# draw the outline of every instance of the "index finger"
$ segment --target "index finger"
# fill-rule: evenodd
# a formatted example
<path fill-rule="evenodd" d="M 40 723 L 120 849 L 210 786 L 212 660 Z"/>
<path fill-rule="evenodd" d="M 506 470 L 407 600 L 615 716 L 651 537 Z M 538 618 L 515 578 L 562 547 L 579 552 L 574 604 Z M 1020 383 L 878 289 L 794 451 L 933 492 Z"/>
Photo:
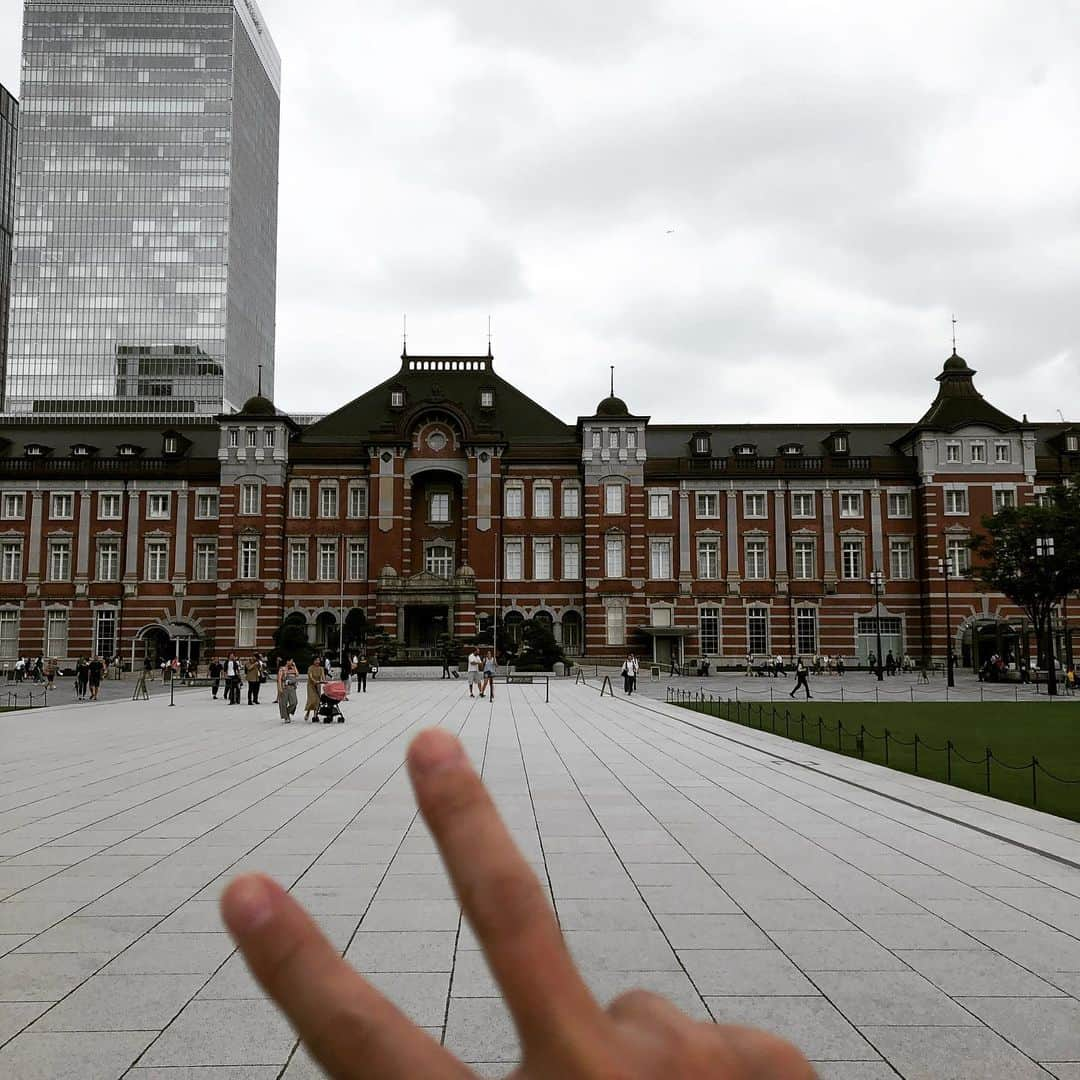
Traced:
<path fill-rule="evenodd" d="M 597 1034 L 610 1026 L 610 1020 L 590 993 L 572 961 L 553 912 L 537 878 L 517 848 L 482 781 L 471 766 L 460 742 L 445 730 L 431 729 L 418 735 L 408 750 L 408 765 L 419 806 L 438 845 L 463 908 L 479 940 L 517 1026 L 525 1055 L 573 1051 L 577 1064 Z"/>

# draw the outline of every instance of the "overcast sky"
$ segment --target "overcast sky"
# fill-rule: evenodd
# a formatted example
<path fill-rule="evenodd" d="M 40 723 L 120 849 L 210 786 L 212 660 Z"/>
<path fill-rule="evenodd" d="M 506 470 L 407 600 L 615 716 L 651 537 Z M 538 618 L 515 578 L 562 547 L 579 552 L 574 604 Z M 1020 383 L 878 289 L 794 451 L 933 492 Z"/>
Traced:
<path fill-rule="evenodd" d="M 976 385 L 1001 408 L 1036 419 L 1080 418 L 1080 34 L 1065 0 L 879 3 L 736 0 L 259 0 L 283 61 L 276 400 L 291 411 L 328 411 L 396 371 L 406 311 L 411 353 L 483 353 L 491 314 L 497 370 L 568 421 L 591 410 L 607 390 L 609 363 L 631 408 L 664 421 L 915 420 L 932 400 L 956 312 L 959 351 L 979 373 Z M 0 82 L 17 89 L 21 4 L 0 5 Z"/>

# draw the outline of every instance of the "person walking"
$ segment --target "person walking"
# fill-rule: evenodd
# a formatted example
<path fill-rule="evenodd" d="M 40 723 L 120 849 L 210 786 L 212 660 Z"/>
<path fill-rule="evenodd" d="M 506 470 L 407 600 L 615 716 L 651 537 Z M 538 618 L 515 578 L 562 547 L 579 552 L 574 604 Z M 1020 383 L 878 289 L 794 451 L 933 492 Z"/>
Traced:
<path fill-rule="evenodd" d="M 360 692 L 366 693 L 367 685 L 367 680 L 370 669 L 370 664 L 365 653 L 361 653 L 358 657 L 355 665 L 357 680 L 357 687 Z"/>
<path fill-rule="evenodd" d="M 496 662 L 492 651 L 488 650 L 485 655 L 482 670 L 482 680 L 480 690 L 480 697 L 484 697 L 487 690 L 489 700 L 493 700 L 494 696 L 494 679 L 497 672 Z"/>
<path fill-rule="evenodd" d="M 483 662 L 475 647 L 473 647 L 469 654 L 467 662 L 467 672 L 469 691 L 469 696 L 474 698 L 474 687 L 479 687 L 481 684 L 481 670 Z"/>
<path fill-rule="evenodd" d="M 247 661 L 244 666 L 244 674 L 247 684 L 247 702 L 249 706 L 258 704 L 260 686 L 262 675 L 262 668 L 259 655 L 255 652 Z"/>
<path fill-rule="evenodd" d="M 77 699 L 81 701 L 87 697 L 89 674 L 89 662 L 87 657 L 84 656 L 79 658 L 76 664 L 75 675 L 75 690 Z"/>
<path fill-rule="evenodd" d="M 885 661 L 885 670 L 887 675 L 891 677 L 896 674 L 896 660 L 890 648 L 887 654 Z"/>
<path fill-rule="evenodd" d="M 208 666 L 208 675 L 212 681 L 211 683 L 212 699 L 217 700 L 220 687 L 220 682 L 222 674 L 223 666 L 220 660 L 216 658 L 212 658 Z"/>
<path fill-rule="evenodd" d="M 811 698 L 808 682 L 808 671 L 801 657 L 799 657 L 795 666 L 796 682 L 795 686 L 788 696 L 793 698 L 800 687 L 804 688 L 807 701 Z"/>
<path fill-rule="evenodd" d="M 633 691 L 635 661 L 632 653 L 627 655 L 620 670 L 624 684 L 624 694 L 630 695 Z"/>
<path fill-rule="evenodd" d="M 228 705 L 239 704 L 240 698 L 241 665 L 236 656 L 235 652 L 229 652 L 224 667 L 226 698 Z"/>
<path fill-rule="evenodd" d="M 90 661 L 88 668 L 88 680 L 90 700 L 94 701 L 98 700 L 100 686 L 104 672 L 105 665 L 103 660 L 100 656 L 96 655 Z"/>
<path fill-rule="evenodd" d="M 290 723 L 297 707 L 297 694 L 296 689 L 299 678 L 299 673 L 294 661 L 290 659 L 281 661 L 277 674 L 277 702 L 279 709 L 279 714 L 284 723 Z"/>
<path fill-rule="evenodd" d="M 452 677 L 451 672 L 452 654 L 448 645 L 443 649 L 442 660 L 442 670 L 441 679 L 446 680 Z"/>
<path fill-rule="evenodd" d="M 838 656 L 836 659 L 836 670 L 837 676 L 842 678 L 845 672 L 845 664 L 842 656 Z"/>
<path fill-rule="evenodd" d="M 326 680 L 326 671 L 319 657 L 315 657 L 307 670 L 307 695 L 305 705 L 305 722 L 310 718 L 317 723 L 319 719 L 318 712 L 320 705 L 321 684 Z"/>

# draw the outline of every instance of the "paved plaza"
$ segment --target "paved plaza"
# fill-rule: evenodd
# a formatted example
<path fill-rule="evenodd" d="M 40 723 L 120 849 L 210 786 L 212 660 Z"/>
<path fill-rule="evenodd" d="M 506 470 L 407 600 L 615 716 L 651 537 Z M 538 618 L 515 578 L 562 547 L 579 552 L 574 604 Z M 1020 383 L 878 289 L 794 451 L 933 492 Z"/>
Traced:
<path fill-rule="evenodd" d="M 437 723 L 460 733 L 551 897 L 571 949 L 600 998 L 639 985 L 664 993 L 695 1016 L 766 1026 L 795 1040 L 827 1080 L 1080 1077 L 1080 825 L 693 714 L 650 698 L 599 697 L 596 687 L 553 681 L 548 705 L 542 685 L 500 686 L 497 701 L 470 700 L 463 682 L 380 680 L 346 704 L 346 725 L 280 725 L 273 705 L 225 707 L 200 689 L 144 701 L 62 706 L 0 715 L 0 1074 L 4 1079 L 293 1080 L 321 1075 L 250 978 L 219 921 L 216 900 L 225 882 L 239 870 L 262 869 L 286 884 L 316 915 L 345 956 L 417 1021 L 485 1075 L 502 1075 L 518 1056 L 514 1032 L 416 811 L 402 764 L 405 745 L 416 730 Z"/>

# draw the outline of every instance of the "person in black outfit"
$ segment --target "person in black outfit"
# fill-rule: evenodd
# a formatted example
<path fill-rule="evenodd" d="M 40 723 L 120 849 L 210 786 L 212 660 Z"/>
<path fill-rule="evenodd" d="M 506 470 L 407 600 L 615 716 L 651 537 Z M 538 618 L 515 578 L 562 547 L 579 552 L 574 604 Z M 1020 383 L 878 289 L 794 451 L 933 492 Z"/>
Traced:
<path fill-rule="evenodd" d="M 805 690 L 807 701 L 811 698 L 808 682 L 808 670 L 800 657 L 795 666 L 796 682 L 795 686 L 788 697 L 794 697 L 800 686 Z"/>
<path fill-rule="evenodd" d="M 218 659 L 212 659 L 208 668 L 208 674 L 212 681 L 211 687 L 213 700 L 217 700 L 220 687 L 220 683 L 222 672 L 222 664 Z"/>
<path fill-rule="evenodd" d="M 896 661 L 890 649 L 886 655 L 885 665 L 886 673 L 889 677 L 896 675 Z"/>
<path fill-rule="evenodd" d="M 366 654 L 361 654 L 356 665 L 357 684 L 359 690 L 366 693 L 366 688 L 367 678 L 369 671 L 369 665 Z"/>

